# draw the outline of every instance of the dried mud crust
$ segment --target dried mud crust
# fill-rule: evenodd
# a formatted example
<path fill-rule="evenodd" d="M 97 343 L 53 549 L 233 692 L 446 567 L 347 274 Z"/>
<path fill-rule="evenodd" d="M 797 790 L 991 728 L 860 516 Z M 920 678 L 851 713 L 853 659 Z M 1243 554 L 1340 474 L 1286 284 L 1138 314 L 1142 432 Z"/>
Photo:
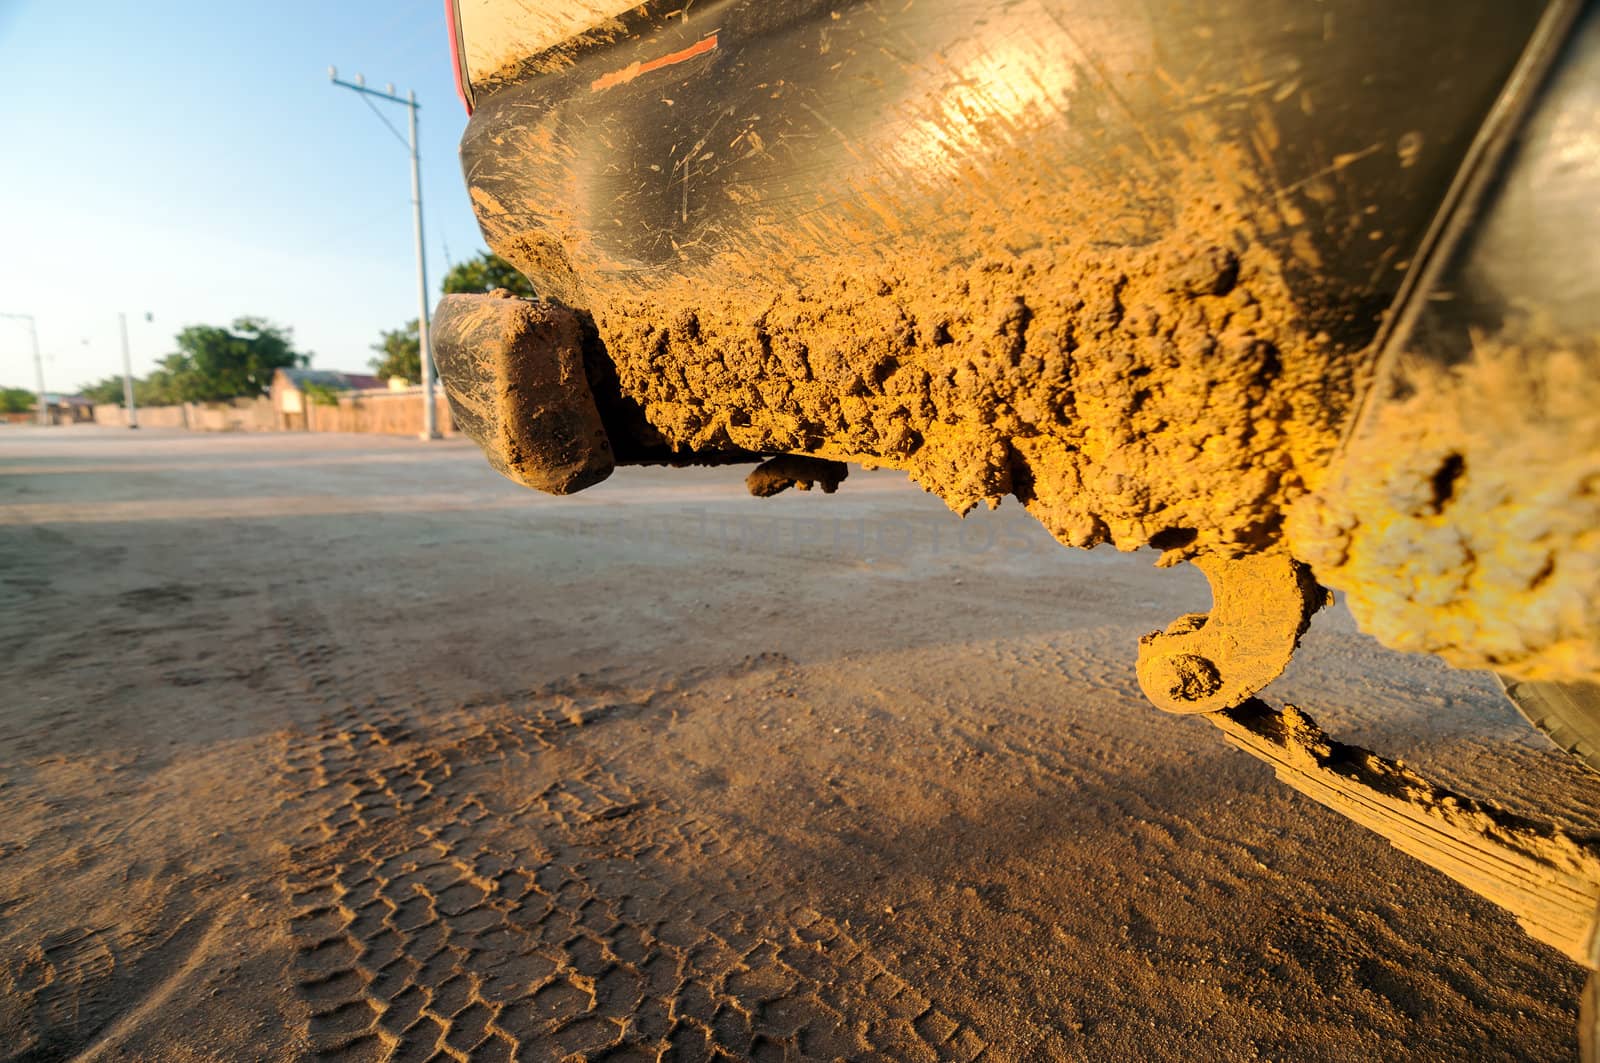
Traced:
<path fill-rule="evenodd" d="M 1361 628 L 1394 649 L 1438 654 L 1457 668 L 1494 669 L 1520 679 L 1580 679 L 1600 675 L 1600 386 L 1591 373 L 1600 353 L 1482 339 L 1469 362 L 1451 369 L 1418 359 L 1399 368 L 1408 396 L 1374 404 L 1327 489 L 1296 504 L 1288 527 L 1294 552 L 1311 564 L 1320 582 L 1344 592 Z"/>
<path fill-rule="evenodd" d="M 721 866 L 722 844 L 712 829 L 591 762 L 561 756 L 562 735 L 628 710 L 627 705 L 554 694 L 521 709 L 468 713 L 423 727 L 395 709 L 349 709 L 316 731 L 291 736 L 285 755 L 285 787 L 312 816 L 292 855 L 289 890 L 297 948 L 294 976 L 306 1005 L 309 1043 L 321 1058 L 398 1060 L 975 1059 L 985 1047 L 975 1033 L 878 962 L 833 919 L 785 900 L 777 889 Z M 523 797 L 506 801 L 506 778 L 527 779 Z"/>
<path fill-rule="evenodd" d="M 1162 547 L 1173 561 L 1207 552 L 1241 555 L 1277 541 L 1282 506 L 1318 479 L 1358 382 L 1357 354 L 1306 327 L 1268 239 L 1287 223 L 1244 154 L 1211 131 L 1196 129 L 1186 147 L 1128 161 L 1121 180 L 1068 168 L 1043 145 L 999 150 L 977 162 L 948 162 L 949 179 L 929 187 L 871 187 L 794 222 L 763 225 L 760 203 L 751 208 L 752 226 L 705 265 L 689 271 L 619 271 L 586 249 L 582 234 L 519 230 L 521 215 L 480 190 L 474 196 L 490 242 L 544 292 L 590 311 L 622 389 L 667 442 L 682 449 L 802 453 L 900 467 L 960 513 L 1014 494 L 1060 541 L 1075 546 Z"/>

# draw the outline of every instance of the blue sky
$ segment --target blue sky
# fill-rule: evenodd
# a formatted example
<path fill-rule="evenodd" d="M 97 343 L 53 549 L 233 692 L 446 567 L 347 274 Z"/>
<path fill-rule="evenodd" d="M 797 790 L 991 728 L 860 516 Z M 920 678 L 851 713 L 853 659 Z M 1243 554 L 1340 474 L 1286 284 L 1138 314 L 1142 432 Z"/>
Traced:
<path fill-rule="evenodd" d="M 326 67 L 419 94 L 430 287 L 436 295 L 448 254 L 457 261 L 484 249 L 461 179 L 456 150 L 467 117 L 455 92 L 442 0 L 274 0 L 264 3 L 157 0 L 0 0 L 0 262 L 0 311 L 36 315 L 48 389 L 66 391 L 121 370 L 117 312 L 128 311 L 136 374 L 173 349 L 172 336 L 188 323 L 224 324 L 247 313 L 293 328 L 296 344 L 325 369 L 364 369 L 380 329 L 398 327 L 417 313 L 407 150 L 354 93 L 329 85 Z M 33 371 L 25 324 L 0 318 L 0 385 L 33 387 Z M 406 108 L 378 102 L 403 134 Z"/>

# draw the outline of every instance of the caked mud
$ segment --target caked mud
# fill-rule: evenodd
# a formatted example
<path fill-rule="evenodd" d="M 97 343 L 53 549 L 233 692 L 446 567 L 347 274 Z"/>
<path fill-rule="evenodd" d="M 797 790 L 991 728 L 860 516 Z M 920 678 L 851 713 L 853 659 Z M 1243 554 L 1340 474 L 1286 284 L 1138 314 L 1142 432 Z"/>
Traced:
<path fill-rule="evenodd" d="M 1288 526 L 1293 547 L 1324 583 L 1344 592 L 1361 627 L 1395 649 L 1436 653 L 1460 668 L 1491 668 L 1526 680 L 1580 678 L 1600 670 L 1600 386 L 1585 371 L 1594 354 L 1559 346 L 1484 340 L 1477 344 L 1471 361 L 1450 369 L 1420 359 L 1401 364 L 1397 375 L 1406 394 L 1373 404 L 1325 491 L 1296 505 Z"/>
<path fill-rule="evenodd" d="M 1197 127 L 1189 144 L 1146 161 L 1118 160 L 1129 188 L 1062 167 L 1043 146 L 1021 145 L 939 170 L 940 189 L 871 187 L 798 225 L 756 227 L 701 267 L 682 271 L 618 271 L 575 232 L 527 232 L 523 212 L 474 192 L 491 243 L 548 294 L 590 312 L 621 389 L 667 443 L 681 451 L 792 452 L 901 468 L 960 513 L 1014 495 L 1064 544 L 1167 549 L 1169 561 L 1210 553 L 1244 555 L 1278 541 L 1283 507 L 1314 484 L 1337 439 L 1357 384 L 1359 358 L 1305 324 L 1265 233 L 1285 224 L 1240 149 Z"/>
<path fill-rule="evenodd" d="M 1600 415 L 1581 352 L 1484 343 L 1471 365 L 1448 371 L 1418 363 L 1404 372 L 1406 398 L 1380 402 L 1337 462 L 1334 457 L 1371 369 L 1367 357 L 1308 327 L 1287 265 L 1271 252 L 1266 230 L 1280 223 L 1242 156 L 1208 170 L 1188 164 L 1154 200 L 1128 195 L 1125 203 L 1040 195 L 1028 179 L 1045 161 L 1021 150 L 962 175 L 965 194 L 948 219 L 910 218 L 889 246 L 845 239 L 871 222 L 839 218 L 830 239 L 807 233 L 803 242 L 845 248 L 838 256 L 804 258 L 784 234 L 766 234 L 768 254 L 728 253 L 706 271 L 651 276 L 551 266 L 552 245 L 526 236 L 502 239 L 497 248 L 564 298 L 590 308 L 612 384 L 668 446 L 686 453 L 799 453 L 900 468 L 959 512 L 1014 496 L 1063 544 L 1162 548 L 1165 561 L 1246 555 L 1286 545 L 1328 587 L 1348 591 L 1358 623 L 1386 645 L 1530 679 L 1583 677 L 1600 669 Z"/>
<path fill-rule="evenodd" d="M 1336 460 L 1384 343 L 1378 316 L 1431 253 L 1422 237 L 1481 117 L 1469 107 L 1439 128 L 1374 125 L 1371 141 L 1323 143 L 1314 116 L 1331 100 L 1346 108 L 1365 88 L 1301 71 L 1287 80 L 1210 67 L 1109 9 L 1078 41 L 1040 10 L 1004 41 L 928 20 L 914 61 L 876 64 L 849 40 L 883 40 L 883 26 L 781 38 L 840 58 L 793 81 L 777 77 L 776 36 L 724 34 L 742 49 L 628 89 L 600 88 L 614 72 L 604 50 L 488 97 L 462 143 L 468 186 L 488 243 L 530 277 L 538 291 L 592 321 L 584 362 L 602 418 L 621 410 L 624 430 L 607 432 L 657 452 L 617 460 L 730 461 L 792 454 L 899 469 L 961 513 L 1014 496 L 1062 544 L 1160 549 L 1165 563 L 1289 550 L 1328 585 L 1355 590 L 1361 623 L 1391 646 L 1439 651 L 1456 663 L 1533 677 L 1593 673 L 1594 648 L 1592 548 L 1576 542 L 1589 502 L 1547 518 L 1517 514 L 1461 447 L 1411 447 L 1431 384 L 1395 416 L 1393 437 L 1341 472 Z M 1437 514 L 1428 499 L 1464 457 L 1472 482 Z M 1386 462 L 1404 465 L 1390 498 L 1352 501 Z M 1414 516 L 1420 539 L 1381 514 L 1390 502 Z M 1484 106 L 1499 82 L 1484 69 Z M 1305 530 L 1285 534 L 1291 509 Z M 1498 418 L 1487 402 L 1472 416 Z"/>

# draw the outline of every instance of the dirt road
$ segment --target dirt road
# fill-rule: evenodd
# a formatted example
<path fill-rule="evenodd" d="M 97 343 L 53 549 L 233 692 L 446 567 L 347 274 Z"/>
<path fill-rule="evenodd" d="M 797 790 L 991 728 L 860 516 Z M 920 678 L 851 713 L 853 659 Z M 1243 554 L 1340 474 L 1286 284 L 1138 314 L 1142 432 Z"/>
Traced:
<path fill-rule="evenodd" d="M 1207 602 L 1197 573 L 1151 569 L 1152 556 L 1061 550 L 1016 507 L 959 521 L 896 474 L 854 473 L 837 495 L 748 499 L 738 470 L 629 470 L 571 500 L 537 497 L 496 478 L 466 444 L 321 436 L 205 436 L 0 428 L 0 1057 L 11 1059 L 1093 1059 L 1568 1059 L 1581 971 L 1521 935 L 1510 918 L 1282 786 L 1198 721 L 1167 718 L 1145 705 L 1132 676 L 1136 636 Z M 1334 733 L 1402 758 L 1449 783 L 1582 824 L 1600 823 L 1600 787 L 1524 726 L 1482 677 L 1380 650 L 1337 609 L 1320 617 L 1289 674 L 1268 693 L 1306 705 Z"/>

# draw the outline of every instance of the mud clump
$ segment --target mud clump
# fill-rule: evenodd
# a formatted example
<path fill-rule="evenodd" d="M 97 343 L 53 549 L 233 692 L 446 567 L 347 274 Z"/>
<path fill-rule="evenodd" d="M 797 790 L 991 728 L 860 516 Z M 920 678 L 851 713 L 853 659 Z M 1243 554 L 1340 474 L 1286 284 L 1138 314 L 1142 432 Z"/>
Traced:
<path fill-rule="evenodd" d="M 1171 699 L 1186 701 L 1196 701 L 1214 694 L 1222 685 L 1215 665 L 1206 658 L 1191 654 L 1177 654 L 1167 659 L 1166 692 Z"/>
<path fill-rule="evenodd" d="M 1394 649 L 1438 654 L 1457 668 L 1491 668 L 1522 679 L 1578 679 L 1600 673 L 1600 428 L 1600 386 L 1587 371 L 1600 352 L 1485 338 L 1477 343 L 1472 360 L 1452 369 L 1417 359 L 1398 367 L 1407 396 L 1373 403 L 1327 488 L 1295 504 L 1288 525 L 1292 547 L 1325 584 L 1343 591 L 1361 628 Z"/>
<path fill-rule="evenodd" d="M 746 477 L 746 486 L 754 497 L 770 497 L 793 487 L 807 492 L 817 485 L 825 495 L 835 493 L 839 485 L 848 475 L 848 468 L 844 463 L 807 457 L 802 455 L 780 455 L 761 464 Z"/>

